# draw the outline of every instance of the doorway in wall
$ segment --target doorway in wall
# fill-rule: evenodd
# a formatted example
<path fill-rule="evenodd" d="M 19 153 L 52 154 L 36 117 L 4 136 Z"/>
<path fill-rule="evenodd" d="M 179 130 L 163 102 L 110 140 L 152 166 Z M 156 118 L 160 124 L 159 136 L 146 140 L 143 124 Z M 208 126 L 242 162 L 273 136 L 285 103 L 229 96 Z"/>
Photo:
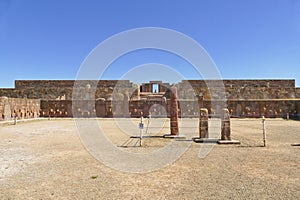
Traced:
<path fill-rule="evenodd" d="M 152 84 L 152 93 L 158 93 L 159 91 L 159 84 Z"/>

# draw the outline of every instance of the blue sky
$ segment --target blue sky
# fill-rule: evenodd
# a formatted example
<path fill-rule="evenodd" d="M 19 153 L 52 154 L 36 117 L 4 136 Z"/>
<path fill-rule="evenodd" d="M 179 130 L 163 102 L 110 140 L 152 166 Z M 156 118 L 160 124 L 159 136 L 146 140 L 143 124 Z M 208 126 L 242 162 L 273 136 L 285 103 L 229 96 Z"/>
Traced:
<path fill-rule="evenodd" d="M 75 79 L 78 69 L 86 57 L 98 44 L 115 34 L 130 29 L 145 27 L 163 27 L 181 32 L 192 38 L 205 48 L 218 67 L 222 78 L 227 79 L 285 79 L 289 78 L 296 79 L 296 85 L 300 87 L 300 1 L 294 0 L 197 0 L 193 1 L 157 0 L 98 1 L 58 0 L 0 0 L 0 87 L 13 87 L 15 79 Z M 170 66 L 175 69 L 186 79 L 202 78 L 183 60 L 166 52 L 145 50 L 131 53 L 123 56 L 109 67 L 101 79 L 117 79 L 121 77 L 133 68 L 148 63 L 159 63 Z M 142 77 L 145 83 L 148 76 L 152 79 L 163 78 L 158 68 L 156 71 L 157 77 L 151 75 Z"/>

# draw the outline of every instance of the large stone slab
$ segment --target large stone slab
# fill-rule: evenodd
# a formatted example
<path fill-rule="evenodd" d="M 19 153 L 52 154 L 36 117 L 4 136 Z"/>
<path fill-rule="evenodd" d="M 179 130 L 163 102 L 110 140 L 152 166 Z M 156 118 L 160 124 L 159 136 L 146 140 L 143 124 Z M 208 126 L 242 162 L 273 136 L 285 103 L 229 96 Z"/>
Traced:
<path fill-rule="evenodd" d="M 193 138 L 193 141 L 197 143 L 216 143 L 220 140 L 219 139 L 213 138 L 201 138 L 195 137 L 197 138 Z"/>
<path fill-rule="evenodd" d="M 184 139 L 187 137 L 184 135 L 178 135 L 167 134 L 163 135 L 164 138 L 175 139 Z"/>
<path fill-rule="evenodd" d="M 241 142 L 237 140 L 220 140 L 216 143 L 221 144 L 225 144 L 223 145 L 230 144 L 239 144 L 237 145 L 241 144 Z"/>

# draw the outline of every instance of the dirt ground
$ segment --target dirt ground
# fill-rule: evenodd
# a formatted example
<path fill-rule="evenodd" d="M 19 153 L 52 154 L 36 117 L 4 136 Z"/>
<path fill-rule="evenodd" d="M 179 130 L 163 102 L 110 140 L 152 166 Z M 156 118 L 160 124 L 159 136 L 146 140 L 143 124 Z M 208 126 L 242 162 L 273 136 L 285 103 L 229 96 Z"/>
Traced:
<path fill-rule="evenodd" d="M 0 123 L 0 199 L 300 199 L 300 147 L 291 144 L 300 144 L 300 121 L 277 119 L 267 119 L 266 123 L 267 131 L 267 147 L 263 147 L 262 132 L 262 123 L 260 119 L 231 119 L 232 138 L 242 141 L 240 145 L 226 145 L 195 143 L 191 140 L 191 136 L 197 136 L 197 119 L 186 119 L 188 123 L 181 126 L 181 132 L 189 132 L 186 139 L 167 139 L 160 137 L 169 132 L 169 124 L 168 119 L 153 119 L 149 122 L 145 120 L 144 136 L 152 136 L 143 139 L 142 147 L 139 147 L 139 139 L 130 139 L 130 135 L 139 135 L 138 119 L 127 120 L 119 119 L 119 125 L 112 119 L 90 119 L 99 123 L 106 136 L 117 149 L 126 152 L 145 155 L 163 148 L 170 143 L 189 145 L 187 150 L 177 159 L 168 165 L 150 172 L 130 173 L 114 169 L 92 156 L 83 143 L 82 138 L 78 132 L 78 123 L 71 119 L 46 119 L 22 122 L 15 125 L 8 123 Z M 209 149 L 207 155 L 200 159 L 200 152 Z M 217 124 L 210 120 L 212 132 Z M 111 160 L 117 163 L 120 158 L 112 156 Z M 90 127 L 91 133 L 94 127 Z M 170 156 L 166 155 L 166 159 Z"/>

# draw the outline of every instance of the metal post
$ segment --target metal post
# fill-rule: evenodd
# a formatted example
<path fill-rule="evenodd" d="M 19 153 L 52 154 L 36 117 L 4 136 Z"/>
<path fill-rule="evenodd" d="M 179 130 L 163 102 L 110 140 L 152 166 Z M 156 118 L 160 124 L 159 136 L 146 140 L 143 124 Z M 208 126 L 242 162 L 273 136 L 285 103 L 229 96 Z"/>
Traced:
<path fill-rule="evenodd" d="M 264 116 L 262 117 L 263 131 L 263 139 L 264 147 L 266 147 L 266 129 L 265 122 L 266 120 Z"/>
<path fill-rule="evenodd" d="M 147 135 L 148 134 L 148 130 L 151 118 L 151 113 L 150 111 L 148 121 L 145 133 Z"/>
<path fill-rule="evenodd" d="M 139 125 L 140 131 L 140 146 L 142 146 L 142 142 L 143 132 L 143 124 L 144 126 L 143 121 L 143 116 L 141 116 L 141 120 Z"/>

